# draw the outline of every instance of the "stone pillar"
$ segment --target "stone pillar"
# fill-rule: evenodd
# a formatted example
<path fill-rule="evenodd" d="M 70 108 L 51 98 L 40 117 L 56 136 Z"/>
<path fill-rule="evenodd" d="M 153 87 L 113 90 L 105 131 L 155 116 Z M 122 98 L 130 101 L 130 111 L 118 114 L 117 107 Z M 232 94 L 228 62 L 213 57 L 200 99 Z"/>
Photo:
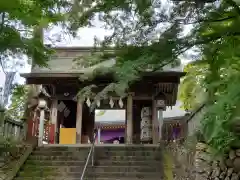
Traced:
<path fill-rule="evenodd" d="M 127 118 L 127 128 L 126 126 L 127 131 L 125 132 L 127 132 L 126 143 L 128 144 L 132 144 L 133 128 L 133 102 L 132 94 L 129 94 L 127 98 L 127 112 L 126 110 Z"/>
<path fill-rule="evenodd" d="M 102 129 L 98 128 L 97 136 L 98 138 L 98 142 L 97 140 L 98 144 L 100 144 L 101 138 L 101 130 Z"/>
<path fill-rule="evenodd" d="M 82 110 L 83 103 L 79 98 L 77 101 L 77 105 L 76 120 L 76 142 L 77 144 L 81 144 L 82 134 L 82 126 L 83 128 L 82 123 L 82 117 L 83 111 L 82 113 L 83 108 Z"/>
<path fill-rule="evenodd" d="M 156 104 L 156 102 L 154 99 L 152 102 L 152 140 L 153 144 L 157 144 L 159 141 L 159 131 L 158 133 L 159 125 L 158 116 L 158 112 Z"/>
<path fill-rule="evenodd" d="M 39 131 L 38 142 L 38 146 L 42 146 L 43 144 L 44 129 L 44 123 L 45 115 L 45 111 L 46 110 L 42 109 L 40 111 L 40 115 L 39 122 L 40 120 L 39 127 Z"/>
<path fill-rule="evenodd" d="M 58 100 L 57 99 L 53 99 L 52 101 L 51 112 L 51 123 L 54 124 L 54 128 L 55 126 L 54 131 L 55 131 L 54 134 L 54 143 L 57 143 L 57 137 L 59 133 L 57 118 L 58 111 L 57 108 L 58 104 Z"/>

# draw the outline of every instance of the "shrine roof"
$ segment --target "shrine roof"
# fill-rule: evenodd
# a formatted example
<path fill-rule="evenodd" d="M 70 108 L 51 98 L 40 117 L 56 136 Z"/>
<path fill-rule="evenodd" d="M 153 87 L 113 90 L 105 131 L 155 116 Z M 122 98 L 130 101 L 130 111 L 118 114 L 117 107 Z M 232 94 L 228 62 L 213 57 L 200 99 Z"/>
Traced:
<path fill-rule="evenodd" d="M 94 70 L 100 67 L 109 68 L 113 67 L 116 63 L 116 61 L 114 58 L 110 59 L 89 67 L 81 67 L 76 61 L 76 59 L 83 57 L 90 57 L 92 56 L 91 52 L 93 51 L 97 52 L 103 49 L 100 48 L 88 47 L 52 47 L 52 48 L 55 52 L 50 58 L 50 59 L 47 63 L 48 67 L 40 67 L 36 66 L 32 68 L 31 73 L 23 74 L 21 75 L 26 78 L 40 77 L 44 78 L 45 77 L 76 77 L 82 74 L 93 73 Z M 183 71 L 183 66 L 174 67 L 174 68 L 170 66 L 164 66 L 162 70 L 164 72 L 170 72 L 176 74 L 183 74 L 182 69 Z M 106 52 L 113 50 L 112 48 L 108 48 L 103 50 Z"/>
<path fill-rule="evenodd" d="M 56 72 L 51 71 L 47 72 L 36 72 L 26 73 L 22 73 L 21 76 L 25 78 L 44 78 L 48 77 L 65 78 L 79 78 L 79 76 L 85 74 L 85 72 L 84 71 L 66 72 Z M 186 74 L 185 72 L 167 71 L 157 71 L 153 72 L 147 72 L 143 73 L 143 76 L 147 77 L 160 76 L 176 76 L 181 77 L 185 75 Z M 113 73 L 106 73 L 105 75 L 101 75 L 98 77 L 113 78 Z"/>
<path fill-rule="evenodd" d="M 26 84 L 60 84 L 64 82 L 65 85 L 70 84 L 78 84 L 78 86 L 86 86 L 92 84 L 108 84 L 113 82 L 116 80 L 113 73 L 107 73 L 103 75 L 98 75 L 93 78 L 87 79 L 82 80 L 79 76 L 84 75 L 84 72 L 81 73 L 77 72 L 64 73 L 56 72 L 58 73 L 52 72 L 48 72 L 50 73 L 29 73 L 21 74 L 22 77 L 26 78 Z M 142 78 L 138 81 L 140 82 L 144 82 L 146 81 L 154 83 L 162 82 L 179 84 L 180 80 L 181 77 L 185 75 L 185 72 L 167 71 L 160 71 L 156 72 L 147 72 L 143 73 Z"/>
<path fill-rule="evenodd" d="M 80 76 L 83 75 L 93 74 L 95 70 L 101 67 L 108 68 L 113 67 L 116 63 L 116 59 L 110 59 L 89 67 L 79 67 L 76 63 L 76 58 L 88 56 L 92 56 L 91 52 L 94 50 L 99 52 L 103 48 L 85 47 L 51 47 L 55 52 L 47 63 L 48 63 L 48 67 L 40 67 L 36 66 L 32 69 L 31 73 L 25 73 L 20 75 L 27 79 L 26 84 L 52 84 L 56 79 L 58 84 L 62 82 L 62 80 L 69 80 L 74 83 L 80 80 Z M 157 77 L 155 78 L 166 77 L 175 77 L 175 80 L 179 81 L 178 79 L 186 74 L 182 71 L 183 69 L 182 65 L 174 68 L 170 66 L 164 66 L 161 71 L 157 71 L 153 72 L 149 71 L 144 73 L 144 78 L 150 78 Z M 106 81 L 110 82 L 114 81 L 114 73 L 108 73 L 104 75 L 99 75 L 93 79 L 89 80 L 84 80 L 84 83 L 87 82 L 91 83 L 96 81 L 98 85 L 99 81 Z M 108 48 L 103 50 L 107 52 L 115 49 L 112 48 Z"/>

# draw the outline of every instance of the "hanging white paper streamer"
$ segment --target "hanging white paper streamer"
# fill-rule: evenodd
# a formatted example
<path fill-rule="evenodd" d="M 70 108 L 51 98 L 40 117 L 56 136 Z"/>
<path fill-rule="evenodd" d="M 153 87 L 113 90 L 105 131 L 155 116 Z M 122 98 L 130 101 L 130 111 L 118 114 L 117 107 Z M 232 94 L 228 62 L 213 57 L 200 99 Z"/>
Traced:
<path fill-rule="evenodd" d="M 109 103 L 111 108 L 113 108 L 114 104 L 114 102 L 112 98 L 111 97 Z"/>
<path fill-rule="evenodd" d="M 89 98 L 88 97 L 86 103 L 89 108 L 91 106 L 91 102 Z"/>
<path fill-rule="evenodd" d="M 120 98 L 118 103 L 121 109 L 122 107 L 123 109 L 123 104 L 124 106 L 122 99 L 123 98 Z"/>
<path fill-rule="evenodd" d="M 99 106 L 100 108 L 100 100 L 97 100 L 96 104 L 98 108 Z"/>

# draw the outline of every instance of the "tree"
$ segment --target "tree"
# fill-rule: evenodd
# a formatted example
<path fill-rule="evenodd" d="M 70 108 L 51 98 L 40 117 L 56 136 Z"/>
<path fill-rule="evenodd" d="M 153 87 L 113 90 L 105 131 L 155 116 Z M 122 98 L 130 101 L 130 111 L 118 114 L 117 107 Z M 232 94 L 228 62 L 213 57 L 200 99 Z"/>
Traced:
<path fill-rule="evenodd" d="M 111 53 L 105 53 L 100 57 L 91 59 L 80 63 L 81 66 L 89 66 L 106 60 L 113 56 L 117 60 L 117 64 L 112 69 L 98 69 L 92 74 L 106 73 L 110 71 L 114 72 L 116 83 L 109 84 L 104 90 L 97 95 L 93 94 L 99 100 L 114 90 L 118 95 L 123 96 L 125 91 L 129 85 L 140 78 L 149 67 L 153 71 L 161 70 L 166 65 L 174 65 L 179 64 L 179 55 L 180 55 L 196 45 L 199 49 L 201 45 L 221 38 L 222 33 L 218 36 L 211 34 L 200 35 L 203 22 L 213 22 L 224 21 L 219 17 L 207 17 L 206 15 L 209 10 L 213 11 L 217 11 L 217 7 L 214 3 L 209 3 L 201 5 L 189 2 L 168 4 L 169 8 L 163 5 L 160 0 L 154 1 L 123 1 L 113 0 L 109 1 L 94 2 L 94 6 L 84 4 L 80 4 L 82 13 L 78 13 L 78 17 L 72 15 L 71 28 L 74 29 L 84 25 L 92 25 L 91 20 L 97 18 L 102 21 L 106 28 L 113 30 L 113 34 L 105 38 L 103 42 L 96 42 L 104 48 L 114 46 L 111 50 Z M 194 28 L 190 34 L 183 34 L 184 27 L 190 24 L 194 24 Z M 84 94 L 90 94 L 89 91 L 93 89 L 94 85 L 90 86 L 80 92 L 81 96 L 85 98 Z M 85 6 L 89 8 L 82 8 Z"/>
<path fill-rule="evenodd" d="M 11 104 L 9 108 L 7 109 L 6 114 L 6 115 L 12 119 L 17 120 L 21 120 L 21 118 L 23 118 L 26 103 L 27 99 L 27 96 L 29 91 L 29 87 L 25 85 L 16 85 L 13 90 L 11 100 Z"/>
<path fill-rule="evenodd" d="M 181 102 L 183 102 L 183 108 L 188 111 L 194 111 L 206 101 L 207 94 L 206 93 L 206 87 L 203 86 L 205 85 L 204 81 L 206 77 L 206 73 L 208 72 L 208 65 L 202 61 L 200 61 L 201 63 L 195 61 L 195 62 L 189 64 L 185 66 L 184 71 L 187 73 L 182 79 L 179 90 L 179 97 L 178 97 Z"/>
<path fill-rule="evenodd" d="M 208 94 L 206 101 L 207 111 L 203 120 L 202 121 L 202 131 L 207 142 L 219 152 L 224 152 L 233 146 L 239 146 L 240 144 L 237 132 L 233 131 L 233 126 L 236 126 L 239 108 L 239 86 L 238 88 L 239 80 L 239 47 L 240 43 L 239 38 L 239 31 L 237 27 L 240 23 L 239 19 L 240 11 L 239 7 L 232 1 L 223 1 L 214 11 L 207 13 L 208 19 L 219 19 L 219 21 L 209 23 L 205 22 L 201 23 L 197 29 L 199 39 L 208 36 L 211 40 L 211 41 L 202 45 L 201 48 L 202 57 L 206 62 L 208 66 L 208 70 L 204 73 L 206 77 L 203 83 Z"/>
<path fill-rule="evenodd" d="M 0 16 L 1 20 L 0 31 L 0 64 L 3 70 L 8 67 L 9 61 L 11 61 L 11 57 L 21 59 L 22 55 L 26 55 L 35 62 L 32 64 L 37 64 L 41 66 L 46 66 L 46 60 L 48 60 L 50 55 L 52 51 L 48 47 L 43 44 L 41 33 L 41 28 L 48 28 L 52 24 L 56 24 L 64 20 L 64 14 L 58 9 L 62 9 L 67 7 L 70 5 L 64 0 L 50 0 L 46 1 L 36 0 L 31 1 L 29 0 L 13 0 L 9 1 L 0 1 Z"/>
<path fill-rule="evenodd" d="M 108 0 L 98 1 L 94 1 L 94 4 L 78 4 L 77 0 L 74 2 L 81 7 L 81 13 L 75 14 L 77 5 L 72 13 L 71 28 L 75 29 L 83 25 L 92 25 L 91 20 L 97 17 L 102 20 L 105 27 L 113 30 L 113 34 L 100 43 L 103 48 L 114 45 L 111 53 L 105 53 L 99 58 L 95 58 L 91 59 L 92 64 L 87 62 L 88 66 L 103 61 L 110 57 L 115 57 L 117 63 L 110 71 L 114 71 L 116 82 L 109 85 L 99 94 L 92 94 L 97 98 L 102 98 L 110 92 L 114 91 L 121 96 L 131 83 L 139 79 L 149 67 L 154 71 L 159 70 L 166 64 L 173 64 L 177 62 L 179 56 L 191 48 L 195 48 L 199 50 L 199 61 L 205 61 L 206 65 L 206 71 L 201 71 L 202 67 L 194 66 L 195 69 L 188 78 L 190 84 L 195 79 L 203 76 L 203 82 L 196 81 L 197 86 L 203 87 L 207 94 L 206 102 L 208 111 L 202 122 L 202 132 L 207 142 L 214 148 L 223 152 L 236 143 L 237 137 L 235 133 L 230 128 L 238 116 L 239 103 L 239 60 L 239 32 L 240 7 L 232 0 L 227 0 L 219 2 L 203 3 L 190 1 L 173 3 L 169 4 L 170 8 L 168 10 L 162 5 L 160 0 L 152 1 L 141 1 L 137 0 L 129 1 Z M 80 95 L 88 94 L 96 86 L 92 85 L 80 91 Z M 184 26 L 192 24 L 192 29 L 189 34 L 183 33 Z M 191 92 L 196 93 L 198 88 L 189 89 L 185 93 Z M 98 71 L 105 73 L 109 71 L 107 69 Z M 199 73 L 197 77 L 193 77 L 195 73 Z M 192 67 L 188 70 L 193 71 Z"/>

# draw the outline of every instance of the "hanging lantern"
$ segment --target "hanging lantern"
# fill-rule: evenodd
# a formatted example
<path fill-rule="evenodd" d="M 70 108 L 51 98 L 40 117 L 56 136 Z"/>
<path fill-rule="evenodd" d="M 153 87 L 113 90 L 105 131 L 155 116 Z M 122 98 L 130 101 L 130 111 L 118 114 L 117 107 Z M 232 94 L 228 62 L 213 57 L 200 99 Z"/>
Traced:
<path fill-rule="evenodd" d="M 120 108 L 123 108 L 123 104 L 124 106 L 122 99 L 123 98 L 120 98 L 118 103 Z"/>
<path fill-rule="evenodd" d="M 89 108 L 91 106 L 91 102 L 89 98 L 88 97 L 86 103 Z"/>
<path fill-rule="evenodd" d="M 111 96 L 109 103 L 110 107 L 113 108 L 114 104 L 114 102 Z"/>

